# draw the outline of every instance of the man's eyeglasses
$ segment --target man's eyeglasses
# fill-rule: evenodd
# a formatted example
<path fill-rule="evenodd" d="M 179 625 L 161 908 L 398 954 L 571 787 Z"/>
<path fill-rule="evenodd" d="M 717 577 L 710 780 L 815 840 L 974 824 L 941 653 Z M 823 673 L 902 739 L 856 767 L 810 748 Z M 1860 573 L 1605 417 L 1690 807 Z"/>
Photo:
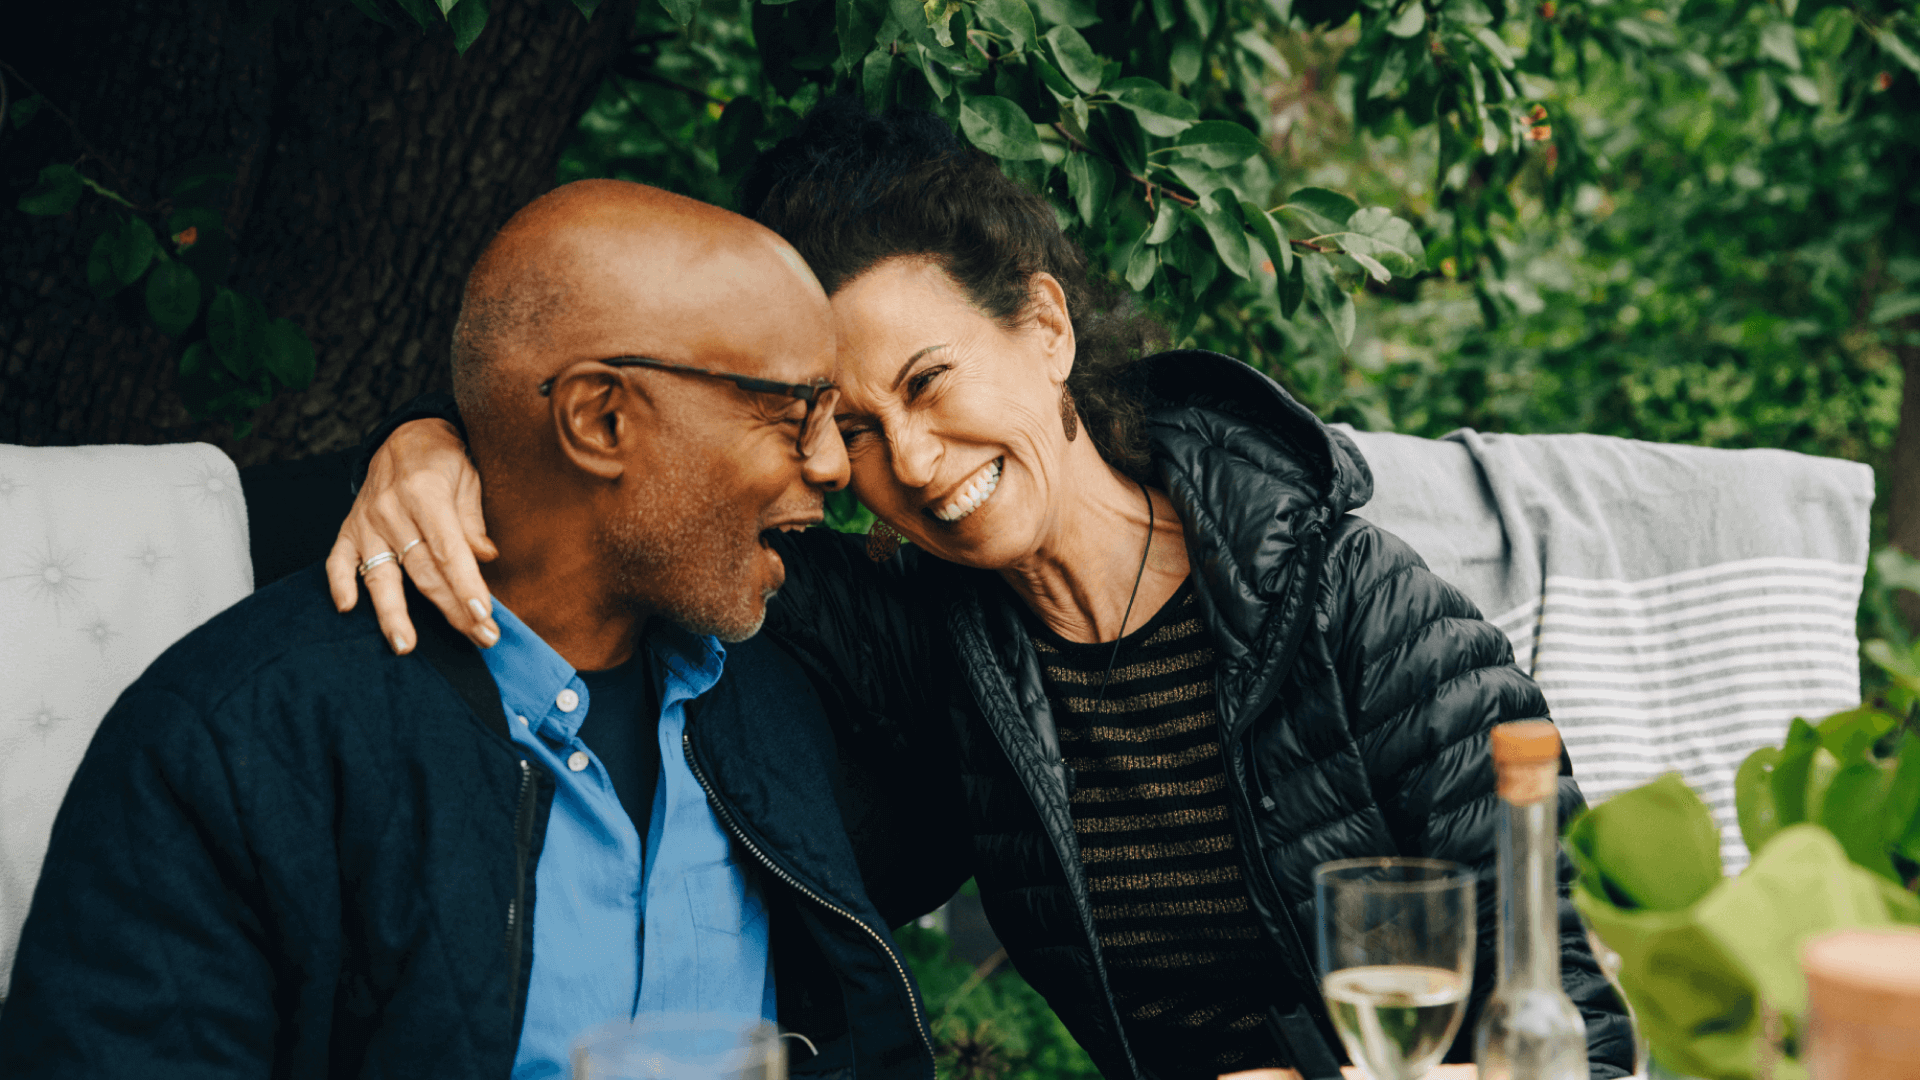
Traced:
<path fill-rule="evenodd" d="M 630 356 L 605 359 L 598 362 L 614 367 L 645 367 L 730 381 L 745 391 L 786 396 L 804 401 L 807 407 L 795 442 L 796 451 L 802 459 L 810 458 L 824 447 L 826 432 L 832 430 L 834 413 L 840 396 L 840 388 L 825 378 L 802 384 L 793 384 L 740 374 L 710 370 L 643 357 Z M 553 383 L 551 379 L 539 385 L 539 393 L 543 396 L 550 395 Z"/>

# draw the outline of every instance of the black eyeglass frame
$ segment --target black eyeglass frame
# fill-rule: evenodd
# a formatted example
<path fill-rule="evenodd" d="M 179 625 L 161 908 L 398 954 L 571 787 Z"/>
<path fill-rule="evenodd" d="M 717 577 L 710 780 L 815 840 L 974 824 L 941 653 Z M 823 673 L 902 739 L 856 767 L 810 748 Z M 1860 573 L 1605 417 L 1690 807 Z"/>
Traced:
<path fill-rule="evenodd" d="M 820 378 L 807 383 L 795 384 L 735 373 L 707 369 L 640 356 L 605 358 L 596 362 L 612 367 L 637 367 L 657 369 L 728 381 L 746 391 L 791 397 L 805 402 L 807 406 L 795 444 L 796 450 L 803 459 L 810 456 L 806 444 L 818 406 L 823 398 L 837 400 L 839 387 L 829 379 Z M 538 385 L 540 396 L 550 396 L 554 379 L 549 379 Z"/>

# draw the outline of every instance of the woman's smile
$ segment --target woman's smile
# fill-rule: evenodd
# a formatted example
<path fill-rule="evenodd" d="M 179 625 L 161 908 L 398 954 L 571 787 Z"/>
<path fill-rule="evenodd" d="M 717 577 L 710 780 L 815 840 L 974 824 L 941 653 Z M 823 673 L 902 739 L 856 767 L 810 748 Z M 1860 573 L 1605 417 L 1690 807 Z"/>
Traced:
<path fill-rule="evenodd" d="M 999 483 L 1005 460 L 1003 456 L 994 459 L 981 468 L 966 482 L 957 495 L 937 508 L 929 508 L 928 512 L 938 520 L 951 524 L 968 517 L 993 495 Z"/>

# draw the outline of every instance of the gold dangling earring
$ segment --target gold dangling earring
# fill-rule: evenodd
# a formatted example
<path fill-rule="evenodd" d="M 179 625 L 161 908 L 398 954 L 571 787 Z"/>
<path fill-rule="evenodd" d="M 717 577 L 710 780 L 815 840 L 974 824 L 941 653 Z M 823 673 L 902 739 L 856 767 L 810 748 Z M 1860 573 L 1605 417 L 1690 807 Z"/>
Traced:
<path fill-rule="evenodd" d="M 896 554 L 904 536 L 884 521 L 876 517 L 866 534 L 866 556 L 876 563 L 888 561 Z"/>
<path fill-rule="evenodd" d="M 1061 401 L 1061 418 L 1066 439 L 1070 442 L 1076 440 L 1079 429 L 1079 422 L 1074 400 L 1070 390 L 1063 385 Z"/>

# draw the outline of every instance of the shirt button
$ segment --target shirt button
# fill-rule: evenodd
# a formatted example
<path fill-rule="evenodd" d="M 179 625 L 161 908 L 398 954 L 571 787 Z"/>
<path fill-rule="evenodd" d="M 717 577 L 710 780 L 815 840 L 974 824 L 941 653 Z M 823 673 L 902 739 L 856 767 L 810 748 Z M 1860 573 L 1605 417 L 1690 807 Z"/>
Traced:
<path fill-rule="evenodd" d="M 576 772 L 584 771 L 589 763 L 589 757 L 585 751 L 575 751 L 569 757 L 567 763 L 570 770 Z"/>
<path fill-rule="evenodd" d="M 556 703 L 559 709 L 564 712 L 571 712 L 579 705 L 579 695 L 571 689 L 564 689 L 556 696 Z"/>
<path fill-rule="evenodd" d="M 528 718 L 523 715 L 519 715 L 515 718 L 524 726 L 530 726 Z"/>

